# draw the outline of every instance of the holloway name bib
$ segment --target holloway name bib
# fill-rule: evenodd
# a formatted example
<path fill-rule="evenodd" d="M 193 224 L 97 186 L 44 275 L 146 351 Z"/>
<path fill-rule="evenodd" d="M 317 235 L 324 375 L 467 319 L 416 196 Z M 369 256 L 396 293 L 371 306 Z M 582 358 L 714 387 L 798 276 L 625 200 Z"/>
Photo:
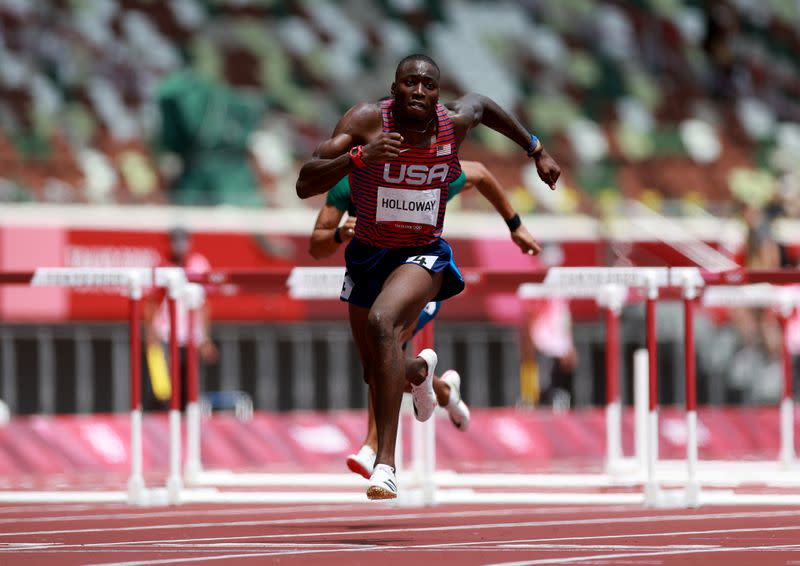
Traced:
<path fill-rule="evenodd" d="M 376 217 L 376 222 L 388 222 L 397 221 L 436 226 L 438 217 L 441 188 L 416 190 L 382 187 L 378 187 Z"/>

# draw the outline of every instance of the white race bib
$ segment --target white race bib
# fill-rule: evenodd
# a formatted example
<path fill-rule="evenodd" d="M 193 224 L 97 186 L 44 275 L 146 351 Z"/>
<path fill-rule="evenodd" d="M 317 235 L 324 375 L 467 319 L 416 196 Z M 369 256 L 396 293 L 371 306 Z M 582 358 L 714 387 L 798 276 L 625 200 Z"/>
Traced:
<path fill-rule="evenodd" d="M 377 222 L 397 221 L 436 226 L 438 217 L 441 188 L 418 190 L 414 190 L 382 187 L 378 187 L 376 217 Z"/>

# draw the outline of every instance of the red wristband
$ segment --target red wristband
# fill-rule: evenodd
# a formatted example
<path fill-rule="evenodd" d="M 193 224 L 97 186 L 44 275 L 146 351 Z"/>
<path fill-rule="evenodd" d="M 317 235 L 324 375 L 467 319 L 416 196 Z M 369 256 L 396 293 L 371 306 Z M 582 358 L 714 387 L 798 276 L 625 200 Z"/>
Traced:
<path fill-rule="evenodd" d="M 363 168 L 366 164 L 362 158 L 363 150 L 363 146 L 359 145 L 354 147 L 350 149 L 349 154 L 351 160 L 356 168 Z"/>

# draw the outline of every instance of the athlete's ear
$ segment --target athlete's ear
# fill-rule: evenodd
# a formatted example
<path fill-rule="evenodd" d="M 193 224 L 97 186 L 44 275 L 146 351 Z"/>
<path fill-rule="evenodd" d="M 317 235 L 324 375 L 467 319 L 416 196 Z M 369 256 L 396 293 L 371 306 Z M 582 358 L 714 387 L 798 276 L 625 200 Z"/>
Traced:
<path fill-rule="evenodd" d="M 396 84 L 394 81 L 391 85 L 390 92 L 392 96 L 395 96 L 396 94 Z"/>

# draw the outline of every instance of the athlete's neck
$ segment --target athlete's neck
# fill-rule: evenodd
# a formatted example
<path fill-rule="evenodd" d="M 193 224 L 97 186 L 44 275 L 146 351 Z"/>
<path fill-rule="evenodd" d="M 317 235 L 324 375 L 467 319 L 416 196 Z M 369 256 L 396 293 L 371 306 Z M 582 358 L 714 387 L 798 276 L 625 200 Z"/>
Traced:
<path fill-rule="evenodd" d="M 433 116 L 425 123 L 399 116 L 395 112 L 394 119 L 396 129 L 402 133 L 407 134 L 408 142 L 413 145 L 420 144 L 429 143 L 430 136 L 434 134 L 436 130 L 436 115 Z"/>

